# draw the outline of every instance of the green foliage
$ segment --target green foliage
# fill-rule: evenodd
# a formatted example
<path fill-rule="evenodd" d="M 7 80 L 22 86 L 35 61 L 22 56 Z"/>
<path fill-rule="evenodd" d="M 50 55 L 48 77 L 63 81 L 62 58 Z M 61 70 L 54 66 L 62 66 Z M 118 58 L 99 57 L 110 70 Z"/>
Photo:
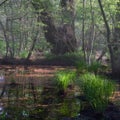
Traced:
<path fill-rule="evenodd" d="M 26 58 L 28 54 L 28 51 L 25 51 L 25 50 L 20 53 L 20 58 Z"/>
<path fill-rule="evenodd" d="M 59 109 L 59 113 L 63 116 L 68 117 L 76 117 L 78 114 L 80 110 L 80 102 L 78 102 L 74 99 L 70 100 L 72 99 L 65 99 L 63 103 L 62 104 Z"/>
<path fill-rule="evenodd" d="M 92 73 L 97 74 L 102 67 L 101 63 L 97 62 L 93 62 L 92 64 L 88 66 L 88 71 L 90 72 L 94 72 Z"/>
<path fill-rule="evenodd" d="M 3 111 L 0 115 L 0 120 L 6 120 L 6 113 L 4 112 Z"/>
<path fill-rule="evenodd" d="M 103 70 L 103 67 L 101 63 L 99 62 L 93 62 L 92 64 L 88 65 L 84 62 L 86 61 L 80 60 L 76 62 L 76 66 L 77 72 L 78 74 L 83 73 L 90 72 L 95 74 L 96 75 L 101 71 Z"/>
<path fill-rule="evenodd" d="M 94 76 L 96 75 L 89 73 L 85 73 L 87 74 L 82 75 L 79 80 L 79 83 L 78 83 L 86 98 L 88 102 L 89 102 L 93 109 L 99 112 L 103 112 L 107 106 L 109 101 L 109 98 L 113 93 L 115 89 L 114 83 L 110 81 L 103 77 L 98 76 Z"/>
<path fill-rule="evenodd" d="M 76 62 L 76 66 L 77 72 L 78 74 L 83 73 L 85 73 L 87 70 L 87 64 L 84 62 L 86 61 L 80 60 Z"/>
<path fill-rule="evenodd" d="M 75 81 L 76 76 L 76 72 L 71 70 L 72 71 L 68 70 L 61 70 L 63 71 L 58 71 L 55 75 L 55 79 L 57 83 L 57 85 L 58 85 L 60 89 L 64 89 L 65 90 L 68 86 L 69 84 L 73 83 L 74 79 Z"/>

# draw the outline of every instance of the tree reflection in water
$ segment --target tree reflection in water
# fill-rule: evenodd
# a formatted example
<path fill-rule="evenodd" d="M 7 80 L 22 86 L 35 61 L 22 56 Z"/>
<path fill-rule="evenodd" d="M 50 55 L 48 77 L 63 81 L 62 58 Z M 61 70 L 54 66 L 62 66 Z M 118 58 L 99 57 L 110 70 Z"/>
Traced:
<path fill-rule="evenodd" d="M 10 120 L 38 120 L 36 119 L 43 120 L 61 120 L 66 117 L 70 118 L 74 117 L 78 115 L 80 110 L 80 105 L 76 99 L 74 98 L 69 98 L 58 96 L 57 89 L 57 88 L 51 85 L 50 87 L 48 83 L 46 83 L 48 84 L 43 86 L 40 84 L 35 84 L 33 81 L 37 78 L 28 78 L 26 83 L 21 84 L 20 80 L 18 84 L 18 82 L 13 83 L 16 85 L 11 85 L 13 82 L 13 80 L 10 80 L 9 85 L 7 82 L 7 89 L 6 94 L 1 97 L 1 103 L 5 105 L 0 107 L 0 119 Z M 24 81 L 24 77 L 22 77 L 22 81 Z M 37 80 L 39 79 L 38 77 Z"/>

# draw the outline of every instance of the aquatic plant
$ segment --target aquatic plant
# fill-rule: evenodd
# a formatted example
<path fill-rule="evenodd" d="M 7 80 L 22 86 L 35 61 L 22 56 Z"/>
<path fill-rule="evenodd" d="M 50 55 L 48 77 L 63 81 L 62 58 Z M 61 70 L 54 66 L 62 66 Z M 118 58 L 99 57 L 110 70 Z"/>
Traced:
<path fill-rule="evenodd" d="M 104 77 L 98 76 L 94 76 L 96 75 L 89 73 L 85 73 L 87 74 L 84 74 L 79 78 L 78 83 L 82 91 L 88 102 L 92 107 L 95 110 L 99 112 L 100 112 L 104 111 L 106 107 L 107 107 L 109 102 L 109 98 L 113 93 L 115 89 L 115 84 L 111 81 Z"/>

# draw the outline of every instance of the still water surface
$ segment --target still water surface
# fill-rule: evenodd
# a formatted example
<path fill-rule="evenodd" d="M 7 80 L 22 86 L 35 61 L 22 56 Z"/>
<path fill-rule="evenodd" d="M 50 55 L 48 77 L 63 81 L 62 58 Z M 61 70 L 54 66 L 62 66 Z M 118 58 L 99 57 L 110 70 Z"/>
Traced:
<path fill-rule="evenodd" d="M 2 76 L 1 74 L 0 79 L 0 97 L 1 95 L 0 104 L 0 120 L 47 120 L 67 120 L 70 118 L 74 118 L 78 116 L 79 115 L 80 107 L 80 102 L 74 96 L 74 94 L 72 90 L 69 90 L 69 95 L 58 94 L 58 89 L 54 84 L 52 81 L 53 81 L 53 78 L 38 77 L 14 76 Z"/>

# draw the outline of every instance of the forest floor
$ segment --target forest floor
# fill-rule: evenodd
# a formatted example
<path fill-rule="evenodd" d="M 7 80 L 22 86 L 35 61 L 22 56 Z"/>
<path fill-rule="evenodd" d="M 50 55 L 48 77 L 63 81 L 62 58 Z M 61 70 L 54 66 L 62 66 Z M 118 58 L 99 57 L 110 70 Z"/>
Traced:
<path fill-rule="evenodd" d="M 33 62 L 29 61 L 31 62 L 24 64 L 26 65 L 22 65 L 23 62 L 24 62 L 26 61 L 15 62 L 13 63 L 15 64 L 10 65 L 11 62 L 5 61 L 0 61 L 0 63 L 1 63 L 6 64 L 8 65 L 3 65 L 1 64 L 0 67 L 0 71 L 5 71 L 3 72 L 7 75 L 12 74 L 14 74 L 18 76 L 20 75 L 16 73 L 18 72 L 16 71 L 28 71 L 28 75 L 27 73 L 26 76 L 33 77 L 42 76 L 40 77 L 48 78 L 53 77 L 54 73 L 58 70 L 67 69 L 65 68 L 71 69 L 75 69 L 72 65 L 68 66 L 70 64 L 68 63 L 67 65 L 62 63 L 63 62 L 59 63 L 56 61 L 50 62 L 52 63 L 42 62 L 41 61 L 37 62 L 38 61 Z M 120 85 L 120 80 L 118 80 L 120 79 L 116 80 L 117 85 L 116 89 L 117 88 L 113 96 L 112 98 L 111 96 L 111 99 L 114 105 L 113 107 L 113 105 L 111 106 L 110 107 L 106 114 L 108 115 L 106 116 L 111 116 L 111 119 L 108 120 L 119 120 L 120 118 L 120 113 L 116 113 L 116 110 L 115 106 L 117 106 L 118 111 L 120 111 Z M 46 65 L 43 63 L 47 63 L 47 65 Z M 48 84 L 47 82 L 43 84 Z M 42 63 L 40 66 L 39 63 Z M 70 119 L 68 120 L 72 120 L 74 119 Z M 64 119 L 67 120 L 69 119 Z M 35 64 L 36 63 L 38 64 Z"/>

